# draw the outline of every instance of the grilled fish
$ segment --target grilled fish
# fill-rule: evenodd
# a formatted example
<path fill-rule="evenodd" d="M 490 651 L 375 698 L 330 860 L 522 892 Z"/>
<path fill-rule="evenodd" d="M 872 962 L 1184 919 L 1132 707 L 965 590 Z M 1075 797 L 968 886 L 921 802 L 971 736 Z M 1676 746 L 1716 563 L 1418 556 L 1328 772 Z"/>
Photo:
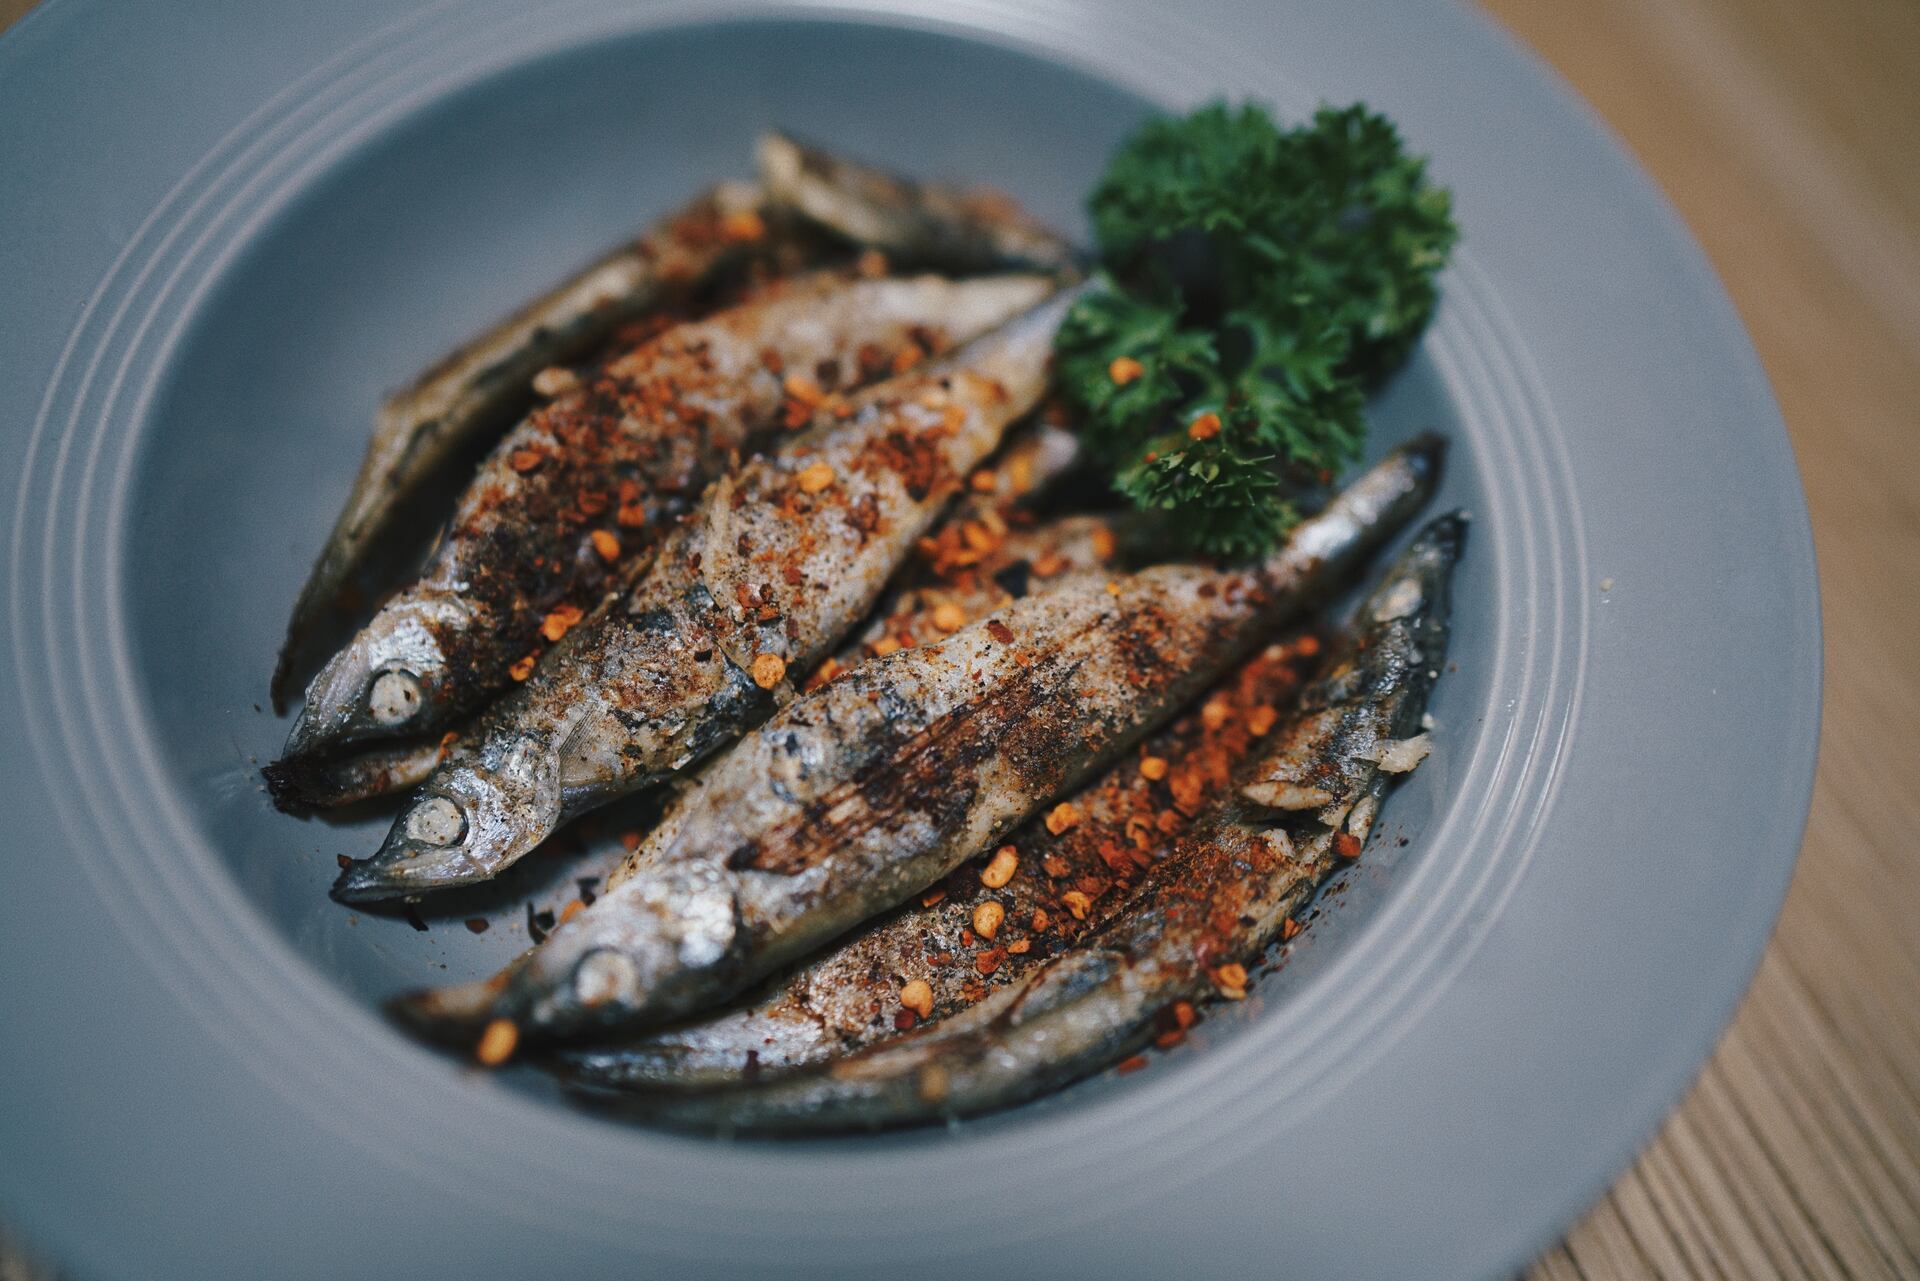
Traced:
<path fill-rule="evenodd" d="M 823 664 L 812 679 L 821 679 L 856 662 L 868 643 L 905 630 L 929 630 L 939 602 L 926 603 L 925 587 L 973 593 L 966 606 L 972 616 L 989 612 L 1009 598 L 980 593 L 979 582 L 997 573 L 1012 583 L 1039 576 L 1057 573 L 1074 565 L 1074 546 L 1106 536 L 1107 527 L 1089 518 L 1035 532 L 1025 505 L 1044 496 L 1055 482 L 1074 471 L 1079 461 L 1078 439 L 1071 432 L 1045 422 L 1018 432 L 991 462 L 969 478 L 969 499 L 921 544 L 928 563 L 889 588 L 876 610 L 873 626 L 845 652 Z M 459 731 L 442 735 L 380 743 L 344 755 L 292 758 L 273 763 L 263 771 L 277 807 L 295 813 L 357 804 L 419 784 L 444 760 Z M 917 620 L 895 617 L 912 610 L 917 599 L 924 605 Z M 966 582 L 945 581 L 960 575 Z"/>
<path fill-rule="evenodd" d="M 1075 267 L 1081 257 L 1066 239 L 1034 220 L 1006 195 L 988 190 L 964 190 L 916 181 L 809 146 L 779 132 L 768 132 L 759 139 L 757 156 L 761 177 L 773 200 L 855 242 L 885 249 L 904 261 L 932 263 L 954 271 L 1015 269 L 1066 270 Z"/>
<path fill-rule="evenodd" d="M 934 276 L 855 281 L 827 273 L 774 286 L 767 295 L 696 322 L 679 325 L 606 363 L 588 382 L 561 395 L 510 432 L 482 466 L 419 581 L 394 598 L 315 678 L 286 748 L 288 758 L 327 755 L 348 744 L 437 730 L 528 670 L 541 638 L 554 639 L 616 580 L 622 564 L 651 545 L 650 531 L 669 524 L 728 459 L 783 428 L 803 425 L 825 404 L 846 404 L 838 389 L 868 382 L 933 347 L 972 337 L 1031 307 L 1054 288 L 1045 276 L 1009 276 L 957 282 Z"/>
<path fill-rule="evenodd" d="M 1354 643 L 1260 760 L 1239 792 L 1210 811 L 1107 923 L 1023 980 L 924 1030 L 786 1078 L 704 1092 L 662 1091 L 620 1105 L 652 1120 L 741 1131 L 814 1131 L 915 1123 L 990 1110 L 1034 1097 L 1115 1062 L 1153 1039 L 1176 1041 L 1204 999 L 1245 996 L 1246 965 L 1295 929 L 1299 911 L 1335 866 L 1360 855 L 1391 779 L 1415 766 L 1428 750 L 1420 719 L 1447 646 L 1449 580 L 1464 534 L 1464 519 L 1449 515 L 1427 526 L 1363 605 L 1354 623 Z"/>
<path fill-rule="evenodd" d="M 645 577 L 626 595 L 608 600 L 520 689 L 496 705 L 425 784 L 375 857 L 346 868 L 333 891 L 343 902 L 392 897 L 486 879 L 525 854 L 569 818 L 685 769 L 769 715 L 808 671 L 869 611 L 890 577 L 975 465 L 994 451 L 1009 424 L 1035 406 L 1044 391 L 1052 337 L 1076 291 L 1067 291 L 937 363 L 895 378 L 849 400 L 845 422 L 835 417 L 795 446 L 724 476 L 708 491 L 697 514 L 670 534 Z"/>
<path fill-rule="evenodd" d="M 622 323 L 654 310 L 687 302 L 741 258 L 766 251 L 771 211 L 760 189 L 743 183 L 719 186 L 663 219 L 636 240 L 620 246 L 453 352 L 383 402 L 359 473 L 343 509 L 296 602 L 273 681 L 275 709 L 283 711 L 292 674 L 305 662 L 303 648 L 366 562 L 369 553 L 417 491 L 451 461 L 507 429 L 532 397 L 530 382 L 541 369 L 580 357 Z"/>
<path fill-rule="evenodd" d="M 727 1011 L 653 1032 L 629 1042 L 564 1048 L 550 1064 L 575 1083 L 600 1087 L 700 1089 L 762 1081 L 897 1038 L 913 1027 L 945 1021 L 1002 987 L 1018 982 L 1108 919 L 1171 841 L 1190 828 L 1196 814 L 1227 794 L 1236 768 L 1267 741 L 1278 713 L 1299 695 L 1300 673 L 1318 651 L 1317 639 L 1307 635 L 1292 643 L 1268 646 L 1197 707 L 1150 737 L 1069 801 L 1071 821 L 1030 820 L 1006 838 L 1004 851 L 957 868 L 918 898 L 862 927 Z"/>
<path fill-rule="evenodd" d="M 1391 455 L 1306 522 L 1264 563 L 1238 571 L 1169 564 L 1103 582 L 1085 579 L 1016 603 L 940 642 L 891 654 L 794 702 L 737 746 L 682 797 L 598 900 L 493 981 L 405 997 L 395 1012 L 428 1032 L 503 1018 L 542 1040 L 636 1029 L 710 1008 L 847 929 L 909 897 L 999 840 L 1038 807 L 1072 789 L 1211 682 L 1271 628 L 1315 602 L 1427 499 L 1438 470 L 1441 443 L 1428 437 Z"/>

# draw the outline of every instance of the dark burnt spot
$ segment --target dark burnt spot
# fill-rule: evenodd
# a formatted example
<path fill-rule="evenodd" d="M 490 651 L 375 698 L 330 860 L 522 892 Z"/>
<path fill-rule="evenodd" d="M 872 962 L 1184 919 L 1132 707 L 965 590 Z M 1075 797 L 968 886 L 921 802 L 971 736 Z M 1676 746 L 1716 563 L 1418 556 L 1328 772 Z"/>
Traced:
<path fill-rule="evenodd" d="M 993 698 L 971 704 L 943 718 L 866 766 L 856 778 L 820 797 L 789 822 L 730 855 L 729 866 L 792 875 L 805 871 L 871 832 L 922 824 L 943 835 L 960 829 L 977 804 L 980 779 L 989 760 L 1004 759 L 1033 795 L 1048 795 L 1057 789 L 1080 758 L 1062 742 L 1047 710 L 1056 707 L 1066 673 L 1052 673 L 1049 680 L 1036 669 L 1021 673 Z"/>
<path fill-rule="evenodd" d="M 1032 568 L 1030 561 L 1023 558 L 1001 569 L 993 574 L 993 580 L 1014 600 L 1022 599 L 1029 593 Z"/>

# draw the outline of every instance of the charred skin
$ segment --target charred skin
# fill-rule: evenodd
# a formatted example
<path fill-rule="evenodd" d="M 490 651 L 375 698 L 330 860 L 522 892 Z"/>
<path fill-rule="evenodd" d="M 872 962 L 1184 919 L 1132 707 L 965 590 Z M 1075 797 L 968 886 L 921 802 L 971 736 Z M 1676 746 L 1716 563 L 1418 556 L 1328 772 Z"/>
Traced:
<path fill-rule="evenodd" d="M 964 861 L 993 847 L 1041 805 L 1070 791 L 1218 677 L 1273 627 L 1313 605 L 1427 499 L 1438 471 L 1440 444 L 1428 438 L 1390 456 L 1302 526 L 1268 562 L 1240 571 L 1164 565 L 1104 583 L 1083 579 L 1017 603 L 939 643 L 891 654 L 796 701 L 703 774 L 635 853 L 624 878 L 495 981 L 404 998 L 395 1012 L 431 1033 L 504 1017 L 538 1040 L 643 1029 L 717 1004 L 818 945 L 917 893 Z"/>
<path fill-rule="evenodd" d="M 531 380 L 542 368 L 579 359 L 623 323 L 656 310 L 687 305 L 725 271 L 773 248 L 773 241 L 803 245 L 772 212 L 759 188 L 740 184 L 716 188 L 669 215 L 635 240 L 621 245 L 442 359 L 382 404 L 358 477 L 295 605 L 271 687 L 276 710 L 283 712 L 293 674 L 307 661 L 304 648 L 363 568 L 370 552 L 423 485 L 450 462 L 509 428 L 532 399 Z M 825 243 L 802 253 L 818 261 Z"/>
<path fill-rule="evenodd" d="M 922 1022 L 940 1024 L 1067 950 L 1110 917 L 1168 844 L 1191 827 L 1195 814 L 1227 794 L 1234 770 L 1261 744 L 1274 708 L 1293 702 L 1310 645 L 1268 647 L 1241 667 L 1205 703 L 1153 735 L 1072 798 L 1072 826 L 1032 818 L 1005 838 L 1016 854 L 1004 880 L 986 857 L 971 860 L 910 902 L 857 929 L 831 948 L 765 985 L 731 1009 L 622 1043 L 563 1049 L 552 1065 L 575 1083 L 613 1089 L 706 1089 L 764 1081 L 893 1039 Z M 924 1017 L 902 1006 L 902 991 L 914 981 L 926 984 Z M 982 905 L 999 914 L 992 938 L 975 932 Z"/>
<path fill-rule="evenodd" d="M 321 756 L 351 744 L 437 731 L 511 681 L 517 663 L 530 668 L 535 653 L 648 554 L 656 532 L 685 512 L 709 478 L 739 454 L 843 401 L 840 390 L 871 382 L 903 358 L 978 334 L 1033 305 L 1053 287 L 1043 276 L 1000 277 L 958 283 L 935 277 L 857 281 L 828 274 L 777 283 L 761 296 L 703 320 L 678 325 L 616 358 L 527 418 L 495 448 L 461 499 L 446 534 L 417 582 L 394 598 L 315 678 L 287 746 L 287 757 Z"/>
<path fill-rule="evenodd" d="M 290 758 L 274 762 L 261 769 L 275 807 L 287 813 L 300 814 L 353 805 L 417 785 L 445 758 L 449 744 L 443 737 L 378 744 L 340 757 Z"/>
<path fill-rule="evenodd" d="M 496 705 L 428 781 L 375 857 L 346 869 L 333 891 L 344 902 L 398 896 L 487 878 L 517 860 L 569 818 L 683 770 L 773 713 L 799 680 L 868 612 L 895 570 L 977 464 L 993 452 L 1010 423 L 1034 407 L 1044 390 L 1052 334 L 1073 296 L 1069 291 L 951 355 L 852 397 L 844 420 L 830 411 L 816 430 L 777 455 L 754 460 L 713 484 L 695 515 L 670 535 L 647 572 L 626 596 L 609 598 L 520 688 Z"/>
<path fill-rule="evenodd" d="M 926 1029 L 784 1078 L 701 1092 L 673 1091 L 624 1096 L 614 1105 L 649 1120 L 734 1131 L 806 1132 L 921 1123 L 1009 1106 L 1100 1070 L 1144 1045 L 1166 1026 L 1185 1026 L 1168 1013 L 1239 988 L 1245 977 L 1226 967 L 1253 962 L 1279 936 L 1335 866 L 1361 851 L 1392 778 L 1415 765 L 1424 745 L 1409 749 L 1446 649 L 1449 581 L 1464 535 L 1464 518 L 1448 515 L 1428 526 L 1390 570 L 1354 620 L 1355 643 L 1253 769 L 1241 791 L 1214 807 L 1104 925 L 1021 981 Z M 1305 777 L 1326 784 L 1332 799 L 1313 808 L 1277 809 L 1262 802 L 1264 782 Z"/>
<path fill-rule="evenodd" d="M 980 271 L 1022 268 L 1055 271 L 1074 270 L 1081 257 L 1068 241 L 1029 216 L 1004 194 L 989 190 L 965 190 L 912 180 L 802 143 L 775 131 L 760 138 L 756 152 L 762 179 L 774 201 L 855 242 L 881 248 L 903 262 L 937 264 L 954 271 Z"/>

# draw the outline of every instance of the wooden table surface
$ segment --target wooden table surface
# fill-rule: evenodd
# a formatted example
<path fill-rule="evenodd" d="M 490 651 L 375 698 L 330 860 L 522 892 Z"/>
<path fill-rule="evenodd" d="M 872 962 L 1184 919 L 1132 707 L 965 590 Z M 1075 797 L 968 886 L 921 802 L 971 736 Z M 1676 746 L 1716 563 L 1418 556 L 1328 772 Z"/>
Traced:
<path fill-rule="evenodd" d="M 1563 74 L 1631 148 L 1688 220 L 1738 305 L 1780 399 L 1806 483 L 1820 563 L 1827 660 L 1821 760 L 1805 851 L 1777 933 L 1741 1012 L 1693 1091 L 1633 1167 L 1532 1275 L 1550 1281 L 1626 1278 L 1920 1278 L 1920 751 L 1909 741 L 1920 722 L 1920 0 L 1486 0 L 1491 13 Z M 36 1281 L 44 1275 L 0 1245 L 0 1281 Z M 26 11 L 30 0 L 0 0 L 0 28 Z"/>

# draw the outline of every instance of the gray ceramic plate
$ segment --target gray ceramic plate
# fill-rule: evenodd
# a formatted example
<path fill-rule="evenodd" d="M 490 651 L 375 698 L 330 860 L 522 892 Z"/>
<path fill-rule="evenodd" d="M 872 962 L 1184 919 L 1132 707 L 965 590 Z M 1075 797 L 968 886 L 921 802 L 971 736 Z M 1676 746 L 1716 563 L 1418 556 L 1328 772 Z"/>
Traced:
<path fill-rule="evenodd" d="M 53 0 L 0 42 L 0 474 L 6 475 L 5 851 L 0 880 L 0 1214 L 87 1279 L 715 1275 L 1242 1275 L 1471 1277 L 1510 1271 L 1564 1228 L 1645 1139 L 1704 1058 L 1749 978 L 1786 885 L 1809 797 L 1820 679 L 1815 580 L 1806 517 L 1781 423 L 1733 311 L 1679 224 L 1594 121 L 1480 18 L 1428 0 L 1085 4 L 1079 0 L 612 0 L 145 5 Z M 703 1141 L 620 1127 L 566 1110 L 525 1079 L 476 1076 L 395 1036 L 371 1002 L 405 983 L 480 972 L 525 941 L 507 922 L 565 886 L 551 862 L 483 904 L 502 924 L 478 939 L 443 915 L 425 932 L 327 902 L 336 853 L 369 850 L 380 820 L 338 828 L 274 815 L 253 775 L 286 728 L 257 707 L 290 599 L 347 486 L 377 397 L 446 346 L 705 180 L 741 169 L 755 129 L 776 122 L 918 172 L 996 182 L 1070 224 L 1104 153 L 1144 109 L 1222 93 L 1259 95 L 1286 112 L 1362 97 L 1392 114 L 1456 195 L 1466 240 L 1421 353 L 1372 408 L 1378 445 L 1432 425 L 1457 441 L 1447 495 L 1478 516 L 1459 594 L 1456 662 L 1437 694 L 1441 751 L 1390 804 L 1393 834 L 1255 1000 L 1153 1069 L 951 1131 L 780 1145 Z"/>

